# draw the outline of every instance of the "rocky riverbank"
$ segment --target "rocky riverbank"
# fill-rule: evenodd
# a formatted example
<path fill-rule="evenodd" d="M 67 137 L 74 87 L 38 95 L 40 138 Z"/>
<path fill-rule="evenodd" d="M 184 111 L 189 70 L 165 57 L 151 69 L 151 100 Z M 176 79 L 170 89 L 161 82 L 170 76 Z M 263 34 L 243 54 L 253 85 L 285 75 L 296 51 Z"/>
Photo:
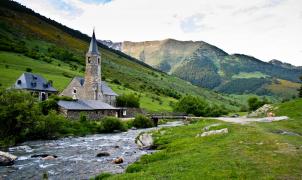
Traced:
<path fill-rule="evenodd" d="M 136 161 L 144 154 L 153 152 L 152 150 L 142 149 L 135 143 L 135 139 L 141 132 L 153 130 L 157 128 L 130 130 L 126 132 L 110 134 L 99 134 L 82 137 L 72 138 L 65 138 L 57 140 L 41 141 L 31 141 L 23 143 L 19 146 L 13 147 L 9 149 L 9 153 L 18 156 L 18 157 L 13 166 L 4 166 L 0 167 L 0 179 L 41 179 L 42 177 L 47 175 L 49 179 L 87 179 L 98 174 L 103 172 L 118 173 L 122 173 L 128 165 Z M 181 125 L 181 122 L 171 122 L 159 126 L 158 128 L 169 127 Z M 123 158 L 123 162 L 116 163 L 114 162 L 119 158 Z M 104 152 L 103 156 L 99 155 Z"/>

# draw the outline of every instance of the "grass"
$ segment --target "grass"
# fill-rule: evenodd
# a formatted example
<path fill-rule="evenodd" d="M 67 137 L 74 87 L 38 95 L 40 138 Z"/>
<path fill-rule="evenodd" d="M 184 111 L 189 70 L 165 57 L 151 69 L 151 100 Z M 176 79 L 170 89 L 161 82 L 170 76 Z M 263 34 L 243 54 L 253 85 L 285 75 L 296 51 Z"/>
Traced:
<path fill-rule="evenodd" d="M 108 179 L 300 179 L 302 174 L 302 136 L 293 136 L 280 134 L 275 130 L 285 130 L 302 135 L 302 99 L 300 99 L 278 105 L 277 115 L 287 115 L 291 120 L 269 123 L 252 123 L 247 125 L 243 125 L 221 122 L 214 120 L 201 120 L 194 124 L 180 127 L 162 129 L 154 133 L 155 141 L 159 151 L 150 155 L 145 155 L 137 162 L 131 165 L 127 169 L 127 173 L 110 176 Z M 214 127 L 216 129 L 228 127 L 229 134 L 195 138 L 196 134 L 201 133 L 203 127 L 217 122 L 221 123 L 221 127 Z"/>

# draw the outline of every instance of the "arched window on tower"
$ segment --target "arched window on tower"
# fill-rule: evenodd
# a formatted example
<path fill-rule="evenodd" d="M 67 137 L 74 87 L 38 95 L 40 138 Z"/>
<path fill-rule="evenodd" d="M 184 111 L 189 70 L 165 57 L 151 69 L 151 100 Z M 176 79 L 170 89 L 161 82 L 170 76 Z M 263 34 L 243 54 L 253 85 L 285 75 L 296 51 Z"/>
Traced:
<path fill-rule="evenodd" d="M 88 63 L 92 62 L 90 61 L 90 57 L 88 57 Z"/>
<path fill-rule="evenodd" d="M 98 57 L 97 61 L 98 59 L 98 64 L 100 64 L 100 59 Z"/>

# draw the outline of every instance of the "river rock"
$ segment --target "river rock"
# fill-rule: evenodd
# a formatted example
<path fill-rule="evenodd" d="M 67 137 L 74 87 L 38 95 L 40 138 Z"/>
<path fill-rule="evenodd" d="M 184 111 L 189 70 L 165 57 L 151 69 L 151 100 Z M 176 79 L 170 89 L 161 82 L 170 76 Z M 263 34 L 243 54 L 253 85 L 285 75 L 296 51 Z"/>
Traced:
<path fill-rule="evenodd" d="M 56 159 L 57 156 L 54 156 L 51 155 L 47 156 L 41 159 L 46 160 L 51 160 Z"/>
<path fill-rule="evenodd" d="M 113 163 L 118 164 L 124 163 L 122 162 L 124 161 L 122 157 L 119 157 L 115 159 L 114 158 Z"/>
<path fill-rule="evenodd" d="M 99 157 L 110 156 L 110 153 L 103 151 L 105 152 L 101 152 L 97 153 L 96 157 Z"/>
<path fill-rule="evenodd" d="M 139 135 L 136 140 L 136 144 L 142 149 L 149 149 L 154 145 L 154 141 L 152 136 L 153 135 L 148 133 L 144 133 L 140 135 Z"/>
<path fill-rule="evenodd" d="M 4 166 L 13 165 L 15 160 L 17 159 L 17 156 L 15 156 L 9 153 L 0 151 L 0 166 Z"/>
<path fill-rule="evenodd" d="M 197 137 L 203 137 L 213 135 L 220 134 L 224 134 L 228 133 L 228 128 L 223 128 L 225 129 L 215 130 L 209 131 L 201 133 L 202 134 L 197 134 L 196 138 Z"/>
<path fill-rule="evenodd" d="M 57 156 L 56 155 L 42 154 L 34 154 L 36 155 L 32 155 L 31 158 L 36 158 L 40 157 L 41 158 L 52 157 L 57 158 Z"/>

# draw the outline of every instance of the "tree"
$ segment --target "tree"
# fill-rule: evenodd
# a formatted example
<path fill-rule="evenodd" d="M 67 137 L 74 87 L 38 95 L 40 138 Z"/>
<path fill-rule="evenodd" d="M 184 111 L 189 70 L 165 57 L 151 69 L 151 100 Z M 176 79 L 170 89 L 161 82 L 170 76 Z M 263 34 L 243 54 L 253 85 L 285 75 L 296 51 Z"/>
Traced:
<path fill-rule="evenodd" d="M 249 110 L 252 111 L 256 110 L 265 104 L 269 103 L 268 100 L 264 97 L 262 101 L 261 101 L 256 97 L 252 97 L 248 99 L 248 102 Z"/>
<path fill-rule="evenodd" d="M 174 111 L 179 112 L 184 112 L 188 114 L 192 114 L 196 116 L 202 116 L 206 114 L 206 110 L 208 106 L 207 102 L 197 97 L 191 96 L 190 95 L 184 97 L 177 102 L 174 108 Z"/>
<path fill-rule="evenodd" d="M 116 100 L 117 106 L 122 107 L 132 107 L 139 108 L 139 97 L 137 97 L 133 94 L 128 94 L 124 95 L 118 96 Z"/>
<path fill-rule="evenodd" d="M 302 84 L 301 84 L 301 86 L 298 90 L 299 94 L 298 93 L 299 98 L 302 98 L 302 88 Z M 302 75 L 298 78 L 301 80 L 301 82 L 302 83 Z"/>
<path fill-rule="evenodd" d="M 38 117 L 41 114 L 38 106 L 35 102 L 37 101 L 28 92 L 16 90 L 0 90 L 0 125 L 1 123 L 0 130 L 0 137 L 13 137 L 19 139 L 25 137 L 30 130 L 32 128 Z"/>

